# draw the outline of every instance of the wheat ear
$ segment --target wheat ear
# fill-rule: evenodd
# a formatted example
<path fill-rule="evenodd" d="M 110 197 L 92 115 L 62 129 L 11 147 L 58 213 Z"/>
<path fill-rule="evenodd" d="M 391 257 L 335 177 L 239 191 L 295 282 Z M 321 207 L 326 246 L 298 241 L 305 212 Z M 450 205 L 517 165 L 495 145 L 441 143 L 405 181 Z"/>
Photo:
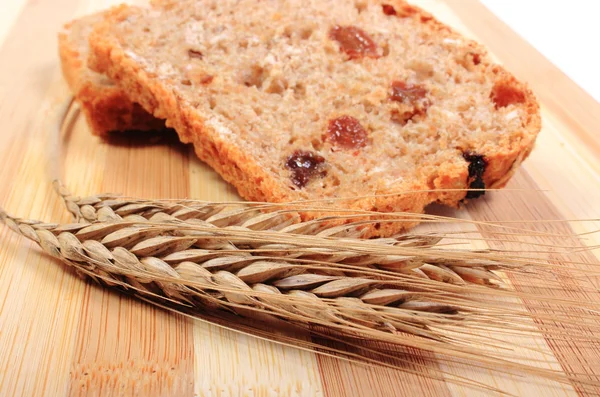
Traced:
<path fill-rule="evenodd" d="M 212 249 L 186 249 L 195 244 L 204 245 L 204 238 L 179 233 L 173 226 L 166 224 L 153 224 L 148 221 L 135 223 L 126 220 L 109 223 L 57 225 L 18 219 L 2 214 L 3 220 L 12 230 L 36 242 L 49 254 L 99 277 L 107 284 L 114 285 L 124 281 L 135 286 L 140 293 L 158 294 L 192 304 L 195 299 L 208 307 L 230 308 L 235 311 L 259 308 L 276 314 L 295 315 L 312 319 L 311 310 L 341 322 L 365 322 L 376 328 L 387 328 L 392 332 L 400 330 L 419 335 L 439 339 L 439 335 L 427 329 L 428 323 L 434 323 L 440 316 L 428 316 L 428 313 L 444 314 L 443 318 L 457 315 L 459 310 L 455 306 L 427 300 L 427 294 L 395 288 L 379 288 L 382 282 L 374 279 L 348 276 L 338 269 L 333 276 L 326 269 L 248 254 L 242 251 L 237 253 L 227 247 L 221 252 L 210 242 Z M 162 279 L 171 279 L 171 282 L 154 282 Z M 248 296 L 247 291 L 254 291 L 256 296 Z"/>
<path fill-rule="evenodd" d="M 264 206 L 252 206 L 241 204 L 204 202 L 191 200 L 184 200 L 175 202 L 139 199 L 122 199 L 115 195 L 105 194 L 81 198 L 74 196 L 60 183 L 55 182 L 55 188 L 63 199 L 67 208 L 78 222 L 106 222 L 151 220 L 167 222 L 182 221 L 193 225 L 214 226 L 220 228 L 241 228 L 257 231 L 276 231 L 282 233 L 307 235 L 311 236 L 344 238 L 346 244 L 361 237 L 363 222 L 339 225 L 331 222 L 332 218 L 323 218 L 303 222 L 296 211 Z M 328 248 L 310 249 L 306 247 L 299 251 L 297 246 L 290 244 L 252 241 L 253 250 L 260 250 L 262 255 L 269 256 L 277 255 L 302 259 L 319 259 L 325 261 L 372 267 L 406 274 L 421 278 L 448 282 L 456 284 L 473 283 L 495 286 L 502 285 L 502 280 L 492 271 L 498 268 L 498 264 L 491 260 L 481 260 L 471 261 L 458 258 L 452 260 L 436 257 L 434 252 L 428 257 L 426 249 L 434 246 L 443 239 L 439 235 L 417 234 L 405 234 L 389 238 L 380 238 L 375 240 L 377 244 L 393 247 L 420 247 L 419 255 L 365 255 L 359 252 L 341 252 L 340 247 L 333 249 Z"/>
<path fill-rule="evenodd" d="M 123 288 L 152 303 L 194 313 L 226 311 L 246 317 L 268 321 L 282 319 L 297 325 L 314 334 L 314 327 L 321 327 L 345 335 L 344 340 L 372 340 L 384 343 L 381 347 L 371 348 L 368 353 L 378 353 L 383 359 L 390 357 L 390 345 L 425 349 L 459 360 L 474 360 L 489 368 L 501 367 L 508 371 L 519 371 L 567 382 L 574 377 L 508 360 L 500 354 L 491 354 L 485 347 L 487 332 L 515 317 L 515 313 L 490 306 L 474 297 L 457 296 L 446 290 L 447 284 L 428 280 L 429 288 L 411 287 L 412 282 L 387 272 L 362 272 L 359 266 L 338 267 L 333 275 L 329 264 L 319 265 L 319 261 L 297 262 L 297 258 L 265 257 L 222 246 L 223 241 L 240 238 L 247 243 L 253 234 L 270 233 L 271 238 L 279 232 L 253 231 L 241 228 L 227 234 L 227 229 L 193 226 L 180 222 L 160 222 L 143 219 L 64 225 L 51 224 L 11 217 L 0 209 L 0 220 L 17 233 L 37 243 L 43 250 L 84 274 L 107 286 Z M 341 239 L 310 236 L 313 243 L 326 241 L 331 244 Z M 484 348 L 471 347 L 472 341 L 478 341 Z M 280 233 L 290 240 L 301 236 Z M 597 385 L 584 379 L 575 379 L 585 384 Z M 477 336 L 478 329 L 484 330 L 486 335 Z"/>
<path fill-rule="evenodd" d="M 79 198 L 71 195 L 65 187 L 56 181 L 55 186 L 66 206 L 79 221 L 93 220 L 96 224 L 120 222 L 125 236 L 138 231 L 128 228 L 126 222 L 166 223 L 175 230 L 170 234 L 199 237 L 195 246 L 167 257 L 170 265 L 183 260 L 200 261 L 228 255 L 224 262 L 237 261 L 260 260 L 278 261 L 319 268 L 319 274 L 334 277 L 344 273 L 353 277 L 377 278 L 404 287 L 430 289 L 431 282 L 441 281 L 458 288 L 443 287 L 446 294 L 453 292 L 464 293 L 460 286 L 470 286 L 468 291 L 488 295 L 493 303 L 499 297 L 515 297 L 512 293 L 505 294 L 497 290 L 473 290 L 473 283 L 488 286 L 505 286 L 495 271 L 525 272 L 532 277 L 552 273 L 556 267 L 538 259 L 507 251 L 461 250 L 435 247 L 446 234 L 404 234 L 389 238 L 363 240 L 359 239 L 361 222 L 357 224 L 331 225 L 330 220 L 336 220 L 337 216 L 302 222 L 296 211 L 286 209 L 287 205 L 271 205 L 267 203 L 214 203 L 191 200 L 153 200 L 125 198 L 108 194 Z M 586 302 L 567 300 L 558 301 L 552 297 L 520 293 L 519 298 L 563 304 L 567 307 L 585 307 L 596 311 L 596 305 Z M 442 287 L 434 284 L 438 293 Z"/>

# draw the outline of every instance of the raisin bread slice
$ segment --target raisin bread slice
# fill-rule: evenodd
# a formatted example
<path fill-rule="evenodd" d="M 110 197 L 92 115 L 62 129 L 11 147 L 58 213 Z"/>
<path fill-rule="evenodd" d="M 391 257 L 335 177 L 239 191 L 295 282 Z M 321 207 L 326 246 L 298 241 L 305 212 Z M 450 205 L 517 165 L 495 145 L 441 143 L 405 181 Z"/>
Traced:
<path fill-rule="evenodd" d="M 334 0 L 307 1 L 301 0 L 230 0 L 162 1 L 160 9 L 148 10 L 123 5 L 110 11 L 111 16 L 92 33 L 90 66 L 114 78 L 130 97 L 176 130 L 183 142 L 194 144 L 197 155 L 215 169 L 248 200 L 269 201 L 321 200 L 339 197 L 357 198 L 343 203 L 345 207 L 365 210 L 422 212 L 427 204 L 434 202 L 455 206 L 466 198 L 475 198 L 482 192 L 466 189 L 503 187 L 533 147 L 541 125 L 538 103 L 529 89 L 500 66 L 492 64 L 483 47 L 464 38 L 423 11 L 402 1 Z M 371 235 L 388 235 L 399 229 L 396 223 L 370 229 Z"/>
<path fill-rule="evenodd" d="M 91 71 L 86 65 L 89 50 L 88 39 L 94 25 L 103 20 L 103 13 L 97 13 L 72 21 L 65 25 L 63 30 L 59 35 L 59 52 L 63 74 L 73 94 L 80 104 L 93 134 L 103 136 L 113 131 L 138 130 L 152 130 L 165 128 L 163 120 L 156 119 L 139 105 L 131 101 L 122 89 L 110 79 L 104 75 Z"/>

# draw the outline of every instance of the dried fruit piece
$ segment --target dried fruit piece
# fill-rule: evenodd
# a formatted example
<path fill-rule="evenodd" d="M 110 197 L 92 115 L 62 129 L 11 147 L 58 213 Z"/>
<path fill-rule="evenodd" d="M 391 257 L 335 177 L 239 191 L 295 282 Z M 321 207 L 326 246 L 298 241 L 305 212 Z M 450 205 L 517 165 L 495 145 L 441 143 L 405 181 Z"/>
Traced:
<path fill-rule="evenodd" d="M 189 49 L 188 52 L 188 56 L 191 58 L 202 59 L 203 57 L 203 53 L 200 51 L 195 50 L 191 49 Z"/>
<path fill-rule="evenodd" d="M 335 146 L 345 149 L 353 149 L 363 147 L 366 145 L 368 136 L 367 132 L 356 118 L 349 116 L 343 116 L 330 120 L 325 138 Z"/>
<path fill-rule="evenodd" d="M 388 4 L 383 4 L 382 7 L 384 14 L 389 16 L 393 16 L 397 15 L 397 13 L 394 7 Z"/>
<path fill-rule="evenodd" d="M 342 26 L 336 25 L 329 30 L 329 37 L 339 43 L 340 49 L 348 55 L 350 59 L 366 57 L 378 58 L 379 57 L 377 44 L 374 41 L 367 33 L 358 27 L 350 26 Z"/>
<path fill-rule="evenodd" d="M 291 178 L 292 183 L 299 188 L 302 188 L 307 185 L 310 180 L 316 177 L 324 177 L 327 173 L 324 167 L 325 163 L 325 159 L 321 156 L 313 152 L 298 150 L 288 157 L 286 163 L 286 168 L 292 171 Z"/>
<path fill-rule="evenodd" d="M 413 104 L 420 100 L 425 99 L 428 91 L 424 87 L 417 85 L 409 84 L 403 81 L 393 81 L 391 88 L 390 98 L 394 101 L 402 102 L 406 104 Z"/>
<path fill-rule="evenodd" d="M 393 81 L 391 86 L 390 95 L 390 99 L 395 102 L 398 102 L 398 108 L 392 110 L 391 116 L 393 121 L 397 122 L 403 125 L 405 124 L 415 116 L 425 114 L 430 105 L 430 101 L 427 97 L 427 89 L 419 85 L 409 84 L 403 81 Z"/>
<path fill-rule="evenodd" d="M 211 75 L 207 75 L 201 79 L 200 82 L 201 84 L 206 85 L 210 84 L 213 80 L 214 78 L 215 77 Z"/>
<path fill-rule="evenodd" d="M 485 189 L 485 183 L 483 179 L 483 175 L 487 166 L 487 162 L 484 157 L 484 156 L 469 152 L 463 154 L 464 159 L 469 163 L 468 169 L 469 177 L 469 189 Z M 468 199 L 477 198 L 484 195 L 486 191 L 480 190 L 473 191 L 468 191 L 466 197 Z"/>
<path fill-rule="evenodd" d="M 500 81 L 495 84 L 490 95 L 491 100 L 494 102 L 496 109 L 509 106 L 509 105 L 514 104 L 525 103 L 525 93 L 520 87 L 516 86 L 512 82 Z"/>

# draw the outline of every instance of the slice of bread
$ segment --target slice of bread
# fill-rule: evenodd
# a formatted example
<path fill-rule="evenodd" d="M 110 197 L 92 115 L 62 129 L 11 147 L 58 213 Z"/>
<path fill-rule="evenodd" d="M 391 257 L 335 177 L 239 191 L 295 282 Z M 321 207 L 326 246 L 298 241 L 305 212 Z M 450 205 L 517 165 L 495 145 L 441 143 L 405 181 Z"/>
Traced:
<path fill-rule="evenodd" d="M 538 103 L 530 90 L 500 66 L 492 64 L 483 47 L 462 37 L 425 12 L 402 1 L 336 0 L 307 1 L 301 0 L 207 0 L 161 1 L 161 8 L 152 10 L 123 6 L 111 10 L 109 18 L 92 32 L 90 66 L 116 80 L 132 99 L 174 128 L 183 142 L 194 144 L 197 155 L 237 188 L 245 199 L 274 202 L 352 197 L 356 200 L 337 203 L 351 209 L 422 212 L 427 204 L 437 202 L 453 206 L 482 193 L 474 189 L 503 187 L 532 149 L 541 125 Z M 396 223 L 370 229 L 371 235 L 388 235 L 399 229 Z"/>
<path fill-rule="evenodd" d="M 73 94 L 80 104 L 93 134 L 103 136 L 114 131 L 137 130 L 152 130 L 165 128 L 164 120 L 158 120 L 146 111 L 139 105 L 131 101 L 119 86 L 106 76 L 92 71 L 86 65 L 89 50 L 88 39 L 94 25 L 103 20 L 103 13 L 97 13 L 72 21 L 65 25 L 63 30 L 59 35 L 59 52 L 63 74 Z"/>

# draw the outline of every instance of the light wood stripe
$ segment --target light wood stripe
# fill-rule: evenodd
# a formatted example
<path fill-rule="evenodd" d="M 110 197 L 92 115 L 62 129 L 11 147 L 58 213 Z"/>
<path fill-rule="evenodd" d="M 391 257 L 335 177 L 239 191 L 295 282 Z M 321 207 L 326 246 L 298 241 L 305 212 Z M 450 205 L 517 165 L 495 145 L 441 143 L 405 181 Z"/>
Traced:
<path fill-rule="evenodd" d="M 306 396 L 323 396 L 323 387 L 315 354 L 289 347 L 285 347 L 230 331 L 199 321 L 194 321 L 195 378 L 195 395 L 209 397 L 221 393 L 225 396 L 250 395 L 258 397 L 275 395 L 295 397 Z M 198 159 L 190 147 L 190 162 L 189 169 L 191 198 L 210 201 L 237 201 L 241 200 L 233 187 L 225 182 L 219 175 Z"/>
<path fill-rule="evenodd" d="M 88 284 L 83 302 L 81 321 L 78 326 L 76 347 L 71 374 L 70 395 L 111 395 L 118 392 L 127 395 L 165 395 L 192 396 L 194 385 L 194 365 L 192 323 L 188 319 L 156 308 L 100 287 Z M 177 142 L 173 135 L 160 133 L 141 133 L 116 136 L 108 143 L 94 141 L 98 145 L 111 145 L 105 156 L 100 190 L 140 197 L 177 198 L 189 196 L 187 148 Z M 86 128 L 80 128 L 75 134 L 90 136 Z M 85 152 L 82 146 L 68 151 Z M 99 164 L 101 159 L 97 158 L 93 162 Z M 93 145 L 90 154 L 94 155 Z"/>
<path fill-rule="evenodd" d="M 571 228 L 578 233 L 588 233 L 600 230 L 600 156 L 593 162 L 584 162 L 578 154 L 573 138 L 564 132 L 570 129 L 548 109 L 542 108 L 544 127 L 539 137 L 537 146 L 526 163 L 527 172 L 535 181 L 537 186 L 544 191 L 545 196 L 560 212 L 564 219 L 596 219 L 596 222 L 571 222 Z M 589 246 L 600 245 L 600 233 L 587 234 L 583 243 Z M 596 255 L 600 257 L 600 252 L 596 250 Z"/>
<path fill-rule="evenodd" d="M 55 58 L 55 34 L 62 20 L 71 17 L 68 2 L 62 1 L 38 0 L 25 3 L 18 17 L 10 21 L 1 20 L 4 26 L 13 26 L 0 41 L 0 124 L 2 128 L 0 135 L 0 156 L 2 160 L 0 192 L 1 205 L 8 210 L 25 217 L 62 220 L 66 219 L 64 211 L 52 192 L 48 171 L 47 143 L 55 138 L 46 121 L 58 103 L 57 99 L 59 75 L 56 63 L 47 61 Z M 0 236 L 0 396 L 22 395 L 49 396 L 65 394 L 68 386 L 70 365 L 74 347 L 74 331 L 80 313 L 83 284 L 66 268 L 43 254 L 29 243 L 2 229 Z M 36 38 L 30 41 L 23 41 L 27 38 Z"/>
<path fill-rule="evenodd" d="M 27 0 L 15 0 L 11 1 L 5 1 L 0 3 L 0 15 L 3 15 L 6 21 L 16 21 L 23 8 L 27 2 Z M 9 23 L 0 25 L 0 43 L 3 43 L 6 36 L 12 28 L 12 23 Z"/>

